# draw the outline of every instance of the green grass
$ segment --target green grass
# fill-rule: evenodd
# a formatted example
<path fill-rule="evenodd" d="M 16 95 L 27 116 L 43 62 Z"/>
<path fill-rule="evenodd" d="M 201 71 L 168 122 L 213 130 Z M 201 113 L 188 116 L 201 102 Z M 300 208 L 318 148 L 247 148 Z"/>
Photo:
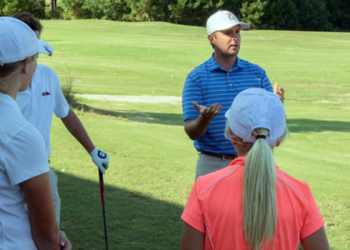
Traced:
<path fill-rule="evenodd" d="M 291 138 L 275 151 L 276 160 L 280 167 L 294 177 L 308 182 L 323 215 L 326 231 L 333 250 L 350 249 L 350 155 L 349 151 L 350 131 L 350 60 L 349 33 L 327 33 L 268 31 L 242 31 L 241 57 L 264 67 L 272 82 L 279 82 L 286 91 L 285 105 Z M 195 171 L 196 153 L 183 128 L 181 105 L 107 102 L 78 98 L 79 102 L 87 107 L 88 112 L 83 112 L 79 106 L 76 111 L 97 147 L 107 152 L 110 157 L 110 167 L 104 178 L 106 189 L 106 211 L 110 249 L 127 250 L 157 249 L 172 250 L 178 249 L 182 223 L 180 216 L 194 179 Z M 162 23 L 126 23 L 92 20 L 73 21 L 43 21 L 44 27 L 42 38 L 50 43 L 55 51 L 53 57 L 40 56 L 39 63 L 47 64 L 58 72 L 60 78 L 72 77 L 78 93 L 116 95 L 153 95 L 180 96 L 187 73 L 210 56 L 212 49 L 205 37 L 205 28 L 184 26 Z M 104 235 L 97 169 L 86 152 L 68 133 L 59 119 L 54 118 L 51 136 L 52 140 L 52 166 L 59 174 L 59 188 L 62 199 L 61 228 L 66 231 L 76 249 L 104 249 Z"/>

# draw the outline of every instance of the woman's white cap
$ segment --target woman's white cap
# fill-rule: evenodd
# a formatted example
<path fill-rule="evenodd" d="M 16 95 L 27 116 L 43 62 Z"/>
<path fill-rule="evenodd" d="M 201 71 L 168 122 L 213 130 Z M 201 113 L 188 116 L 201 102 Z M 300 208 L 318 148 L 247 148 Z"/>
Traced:
<path fill-rule="evenodd" d="M 209 17 L 207 21 L 206 28 L 207 26 L 207 35 L 209 35 L 217 31 L 224 30 L 228 29 L 236 25 L 240 25 L 242 30 L 245 30 L 250 28 L 250 26 L 246 23 L 238 21 L 240 20 L 231 12 L 226 10 L 222 10 L 217 12 Z"/>
<path fill-rule="evenodd" d="M 229 110 L 225 114 L 231 129 L 234 134 L 241 138 L 246 142 L 253 143 L 256 141 L 256 137 L 251 134 L 257 128 L 264 128 L 269 130 L 269 134 L 266 138 L 266 140 L 270 145 L 275 146 L 278 139 L 283 135 L 286 124 L 286 118 L 283 104 L 279 97 L 273 93 L 260 88 L 250 88 L 239 93 L 235 98 Z"/>
<path fill-rule="evenodd" d="M 28 25 L 21 21 L 15 18 L 11 17 L 0 17 L 0 66 L 5 65 L 3 64 L 18 62 L 23 60 L 38 53 L 48 54 L 50 57 L 53 53 L 53 49 L 47 42 L 37 39 L 37 38 L 34 32 Z"/>

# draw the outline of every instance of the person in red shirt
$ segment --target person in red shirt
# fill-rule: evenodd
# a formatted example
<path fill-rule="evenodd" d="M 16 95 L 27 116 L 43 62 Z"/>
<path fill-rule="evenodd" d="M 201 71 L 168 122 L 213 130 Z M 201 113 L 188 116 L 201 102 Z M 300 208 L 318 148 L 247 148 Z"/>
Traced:
<path fill-rule="evenodd" d="M 274 147 L 279 146 L 288 133 L 284 108 L 282 103 L 276 95 L 263 89 L 257 88 L 250 88 L 237 95 L 230 108 L 225 115 L 227 122 L 225 136 L 232 141 L 238 156 L 227 168 L 199 177 L 194 184 L 181 217 L 184 222 L 180 246 L 180 250 L 229 250 L 233 249 L 246 250 L 293 250 L 298 249 L 300 241 L 305 250 L 330 250 L 324 227 L 324 222 L 307 183 L 295 179 L 279 169 L 274 160 L 273 153 Z"/>

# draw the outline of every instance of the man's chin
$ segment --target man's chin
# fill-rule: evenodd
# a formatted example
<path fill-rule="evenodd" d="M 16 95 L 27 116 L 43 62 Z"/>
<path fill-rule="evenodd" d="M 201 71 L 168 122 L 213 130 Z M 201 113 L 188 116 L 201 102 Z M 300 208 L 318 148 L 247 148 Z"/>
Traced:
<path fill-rule="evenodd" d="M 237 48 L 235 49 L 230 49 L 229 52 L 231 55 L 238 55 L 239 51 L 239 49 Z"/>
<path fill-rule="evenodd" d="M 233 57 L 238 55 L 238 51 L 230 51 L 223 56 L 227 57 Z"/>

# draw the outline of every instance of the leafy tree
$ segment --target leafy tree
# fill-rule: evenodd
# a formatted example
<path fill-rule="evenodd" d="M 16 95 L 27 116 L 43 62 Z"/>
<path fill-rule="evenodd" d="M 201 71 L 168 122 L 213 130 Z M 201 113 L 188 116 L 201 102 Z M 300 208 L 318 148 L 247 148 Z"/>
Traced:
<path fill-rule="evenodd" d="M 270 0 L 269 4 L 265 7 L 265 15 L 261 18 L 262 22 L 259 28 L 266 29 L 274 29 L 293 30 L 298 28 L 299 26 L 298 18 L 297 14 L 298 12 L 294 3 L 292 0 Z"/>
<path fill-rule="evenodd" d="M 338 30 L 350 30 L 350 5 L 348 0 L 328 0 L 326 4 L 326 7 L 329 12 L 329 20 L 331 24 L 333 29 Z"/>
<path fill-rule="evenodd" d="M 125 15 L 131 12 L 130 8 L 125 1 L 126 0 L 112 0 L 108 1 L 105 1 L 103 6 L 102 6 L 104 10 L 104 18 L 111 20 L 124 21 L 125 19 Z"/>
<path fill-rule="evenodd" d="M 232 12 L 233 13 L 240 19 L 242 18 L 242 14 L 241 11 L 242 5 L 244 1 L 245 0 L 225 0 L 221 8 L 223 10 L 227 10 Z"/>
<path fill-rule="evenodd" d="M 132 21 L 163 21 L 165 20 L 165 16 L 164 9 L 167 3 L 163 0 L 126 0 L 127 4 L 131 11 L 128 15 L 124 15 L 127 20 Z"/>
<path fill-rule="evenodd" d="M 61 6 L 57 6 L 53 9 L 51 9 L 47 10 L 46 8 L 46 12 L 45 17 L 47 19 L 62 19 L 63 17 L 63 13 L 64 11 L 62 7 Z"/>
<path fill-rule="evenodd" d="M 45 0 L 1 0 L 0 3 L 0 13 L 3 15 L 10 16 L 16 13 L 21 12 L 28 12 L 32 14 L 36 17 L 40 19 L 46 18 L 45 17 Z"/>
<path fill-rule="evenodd" d="M 330 24 L 328 20 L 328 12 L 326 8 L 326 4 L 325 0 L 294 0 L 295 3 L 298 10 L 298 18 L 300 25 L 300 29 L 305 30 L 326 30 L 330 28 Z"/>
<path fill-rule="evenodd" d="M 126 19 L 124 15 L 130 14 L 131 10 L 128 6 L 127 0 L 61 0 L 64 7 L 64 11 L 63 16 L 66 19 L 79 19 L 83 18 L 86 19 L 90 19 L 94 18 L 101 19 L 117 20 L 121 21 Z"/>
<path fill-rule="evenodd" d="M 85 0 L 85 1 L 81 7 L 81 18 L 87 19 L 98 18 L 96 19 L 101 19 L 104 15 L 104 11 L 102 7 L 103 6 L 105 2 L 110 2 L 107 0 Z"/>
<path fill-rule="evenodd" d="M 77 19 L 81 18 L 81 9 L 85 2 L 85 0 L 61 0 L 61 2 L 64 8 L 63 17 L 65 19 Z"/>
<path fill-rule="evenodd" d="M 341 3 L 340 9 L 342 10 L 342 14 L 340 18 L 339 19 L 338 24 L 336 23 L 342 30 L 345 30 L 350 31 L 350 5 L 348 0 L 342 0 Z"/>
<path fill-rule="evenodd" d="M 170 21 L 176 23 L 180 24 L 195 25 L 205 25 L 206 21 L 209 16 L 223 5 L 223 0 L 178 0 L 173 3 L 169 4 L 169 9 L 171 13 L 170 16 Z"/>
<path fill-rule="evenodd" d="M 5 1 L 0 1 L 0 16 L 1 16 L 5 15 L 3 11 L 3 10 L 5 6 Z"/>
<path fill-rule="evenodd" d="M 250 24 L 251 28 L 259 28 L 263 23 L 263 16 L 264 18 L 266 8 L 269 4 L 269 0 L 251 0 L 243 2 L 241 10 L 244 21 Z"/>

